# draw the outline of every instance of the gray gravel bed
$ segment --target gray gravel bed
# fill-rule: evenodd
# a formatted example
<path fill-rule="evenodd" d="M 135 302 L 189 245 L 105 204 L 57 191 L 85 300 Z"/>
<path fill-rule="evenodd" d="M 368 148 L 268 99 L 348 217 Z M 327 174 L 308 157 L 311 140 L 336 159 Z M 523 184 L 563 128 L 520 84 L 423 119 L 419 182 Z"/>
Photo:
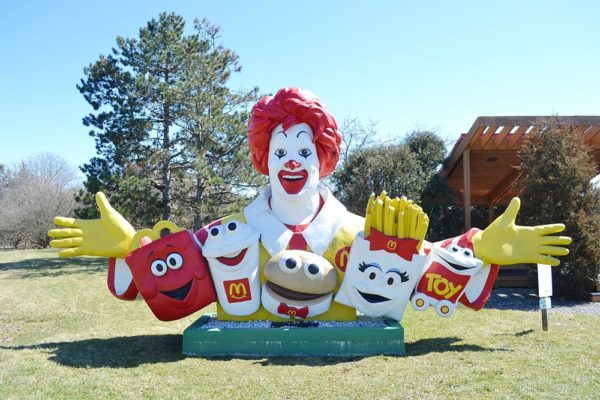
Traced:
<path fill-rule="evenodd" d="M 484 308 L 506 310 L 515 310 L 535 312 L 539 312 L 539 299 L 537 295 L 537 291 L 533 289 L 511 288 L 501 288 L 492 290 L 492 295 Z M 600 302 L 574 301 L 551 297 L 552 307 L 549 312 L 562 313 L 587 314 L 600 315 Z"/>

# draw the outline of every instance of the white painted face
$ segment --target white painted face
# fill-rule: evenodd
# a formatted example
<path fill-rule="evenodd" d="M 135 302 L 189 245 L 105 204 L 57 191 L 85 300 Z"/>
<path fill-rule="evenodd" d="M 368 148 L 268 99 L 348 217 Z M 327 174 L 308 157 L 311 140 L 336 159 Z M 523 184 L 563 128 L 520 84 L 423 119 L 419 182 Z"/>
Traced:
<path fill-rule="evenodd" d="M 474 275 L 483 265 L 483 261 L 475 257 L 474 256 L 473 251 L 468 248 L 464 248 L 455 244 L 450 244 L 446 249 L 434 247 L 434 259 L 439 262 L 443 260 L 443 265 L 450 268 L 455 273 L 463 275 Z"/>
<path fill-rule="evenodd" d="M 273 131 L 269 147 L 268 167 L 271 186 L 273 193 L 281 197 L 290 197 L 295 198 L 316 193 L 319 180 L 319 169 L 320 165 L 315 145 L 313 141 L 313 132 L 309 125 L 304 123 L 291 126 L 285 131 L 280 123 Z"/>

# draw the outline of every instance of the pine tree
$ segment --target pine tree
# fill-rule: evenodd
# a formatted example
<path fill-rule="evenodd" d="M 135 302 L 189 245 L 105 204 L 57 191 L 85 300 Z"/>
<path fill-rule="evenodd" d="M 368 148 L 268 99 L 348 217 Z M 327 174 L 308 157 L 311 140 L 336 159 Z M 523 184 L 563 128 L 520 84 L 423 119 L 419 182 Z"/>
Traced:
<path fill-rule="evenodd" d="M 84 70 L 86 77 L 77 87 L 96 112 L 84 117 L 84 125 L 94 128 L 89 134 L 95 139 L 98 156 L 81 168 L 88 178 L 85 184 L 87 192 L 78 197 L 86 206 L 78 214 L 87 217 L 93 216 L 92 194 L 99 190 L 106 191 L 115 207 L 136 225 L 147 225 L 159 219 L 173 219 L 182 225 L 194 223 L 194 228 L 228 210 L 224 205 L 235 203 L 244 197 L 244 187 L 257 185 L 257 177 L 244 168 L 228 170 L 228 179 L 221 179 L 222 163 L 228 161 L 233 165 L 245 164 L 245 122 L 249 105 L 257 96 L 257 89 L 238 93 L 226 87 L 231 73 L 240 71 L 237 54 L 218 43 L 219 29 L 206 21 L 196 21 L 194 34 L 185 35 L 185 21 L 179 15 L 162 13 L 157 20 L 153 19 L 140 29 L 138 38 L 117 38 L 117 45 L 109 56 L 103 56 Z M 212 194 L 216 192 L 224 193 L 217 204 Z"/>

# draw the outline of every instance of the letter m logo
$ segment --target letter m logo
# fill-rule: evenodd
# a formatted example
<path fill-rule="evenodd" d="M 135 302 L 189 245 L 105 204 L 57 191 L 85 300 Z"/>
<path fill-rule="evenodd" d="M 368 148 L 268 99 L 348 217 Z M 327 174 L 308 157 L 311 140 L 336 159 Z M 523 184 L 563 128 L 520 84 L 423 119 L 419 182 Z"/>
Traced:
<path fill-rule="evenodd" d="M 251 294 L 249 282 L 248 278 L 242 278 L 244 279 L 230 280 L 223 281 L 226 296 L 229 303 L 234 303 L 247 301 L 251 300 Z"/>

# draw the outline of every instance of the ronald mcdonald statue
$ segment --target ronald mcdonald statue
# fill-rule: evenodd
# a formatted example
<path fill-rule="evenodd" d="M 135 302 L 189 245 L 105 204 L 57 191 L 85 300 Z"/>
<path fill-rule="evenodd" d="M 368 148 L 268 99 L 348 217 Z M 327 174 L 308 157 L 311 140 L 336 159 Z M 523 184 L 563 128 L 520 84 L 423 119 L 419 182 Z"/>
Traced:
<path fill-rule="evenodd" d="M 49 231 L 52 247 L 61 248 L 60 257 L 86 255 L 108 257 L 108 288 L 114 296 L 128 301 L 141 296 L 158 319 L 167 321 L 185 317 L 217 301 L 217 321 L 271 321 L 281 323 L 320 321 L 354 321 L 359 314 L 400 321 L 409 302 L 415 310 L 424 310 L 431 306 L 440 317 L 450 316 L 458 305 L 476 310 L 482 308 L 488 299 L 500 265 L 523 263 L 560 264 L 556 257 L 568 254 L 569 237 L 553 235 L 565 229 L 562 223 L 529 227 L 514 224 L 521 202 L 515 197 L 504 213 L 484 230 L 472 229 L 460 236 L 435 243 L 425 241 L 429 219 L 420 207 L 404 197 L 390 197 L 384 192 L 370 197 L 364 218 L 350 213 L 320 181 L 333 172 L 339 159 L 342 138 L 334 118 L 312 93 L 296 88 L 282 88 L 272 97 L 263 97 L 253 107 L 248 126 L 248 143 L 254 167 L 269 178 L 269 183 L 252 202 L 239 213 L 222 218 L 195 232 L 184 230 L 167 221 L 160 221 L 153 228 L 136 231 L 127 220 L 111 207 L 103 193 L 95 194 L 101 217 L 91 221 L 56 216 L 54 222 L 61 228 Z"/>

